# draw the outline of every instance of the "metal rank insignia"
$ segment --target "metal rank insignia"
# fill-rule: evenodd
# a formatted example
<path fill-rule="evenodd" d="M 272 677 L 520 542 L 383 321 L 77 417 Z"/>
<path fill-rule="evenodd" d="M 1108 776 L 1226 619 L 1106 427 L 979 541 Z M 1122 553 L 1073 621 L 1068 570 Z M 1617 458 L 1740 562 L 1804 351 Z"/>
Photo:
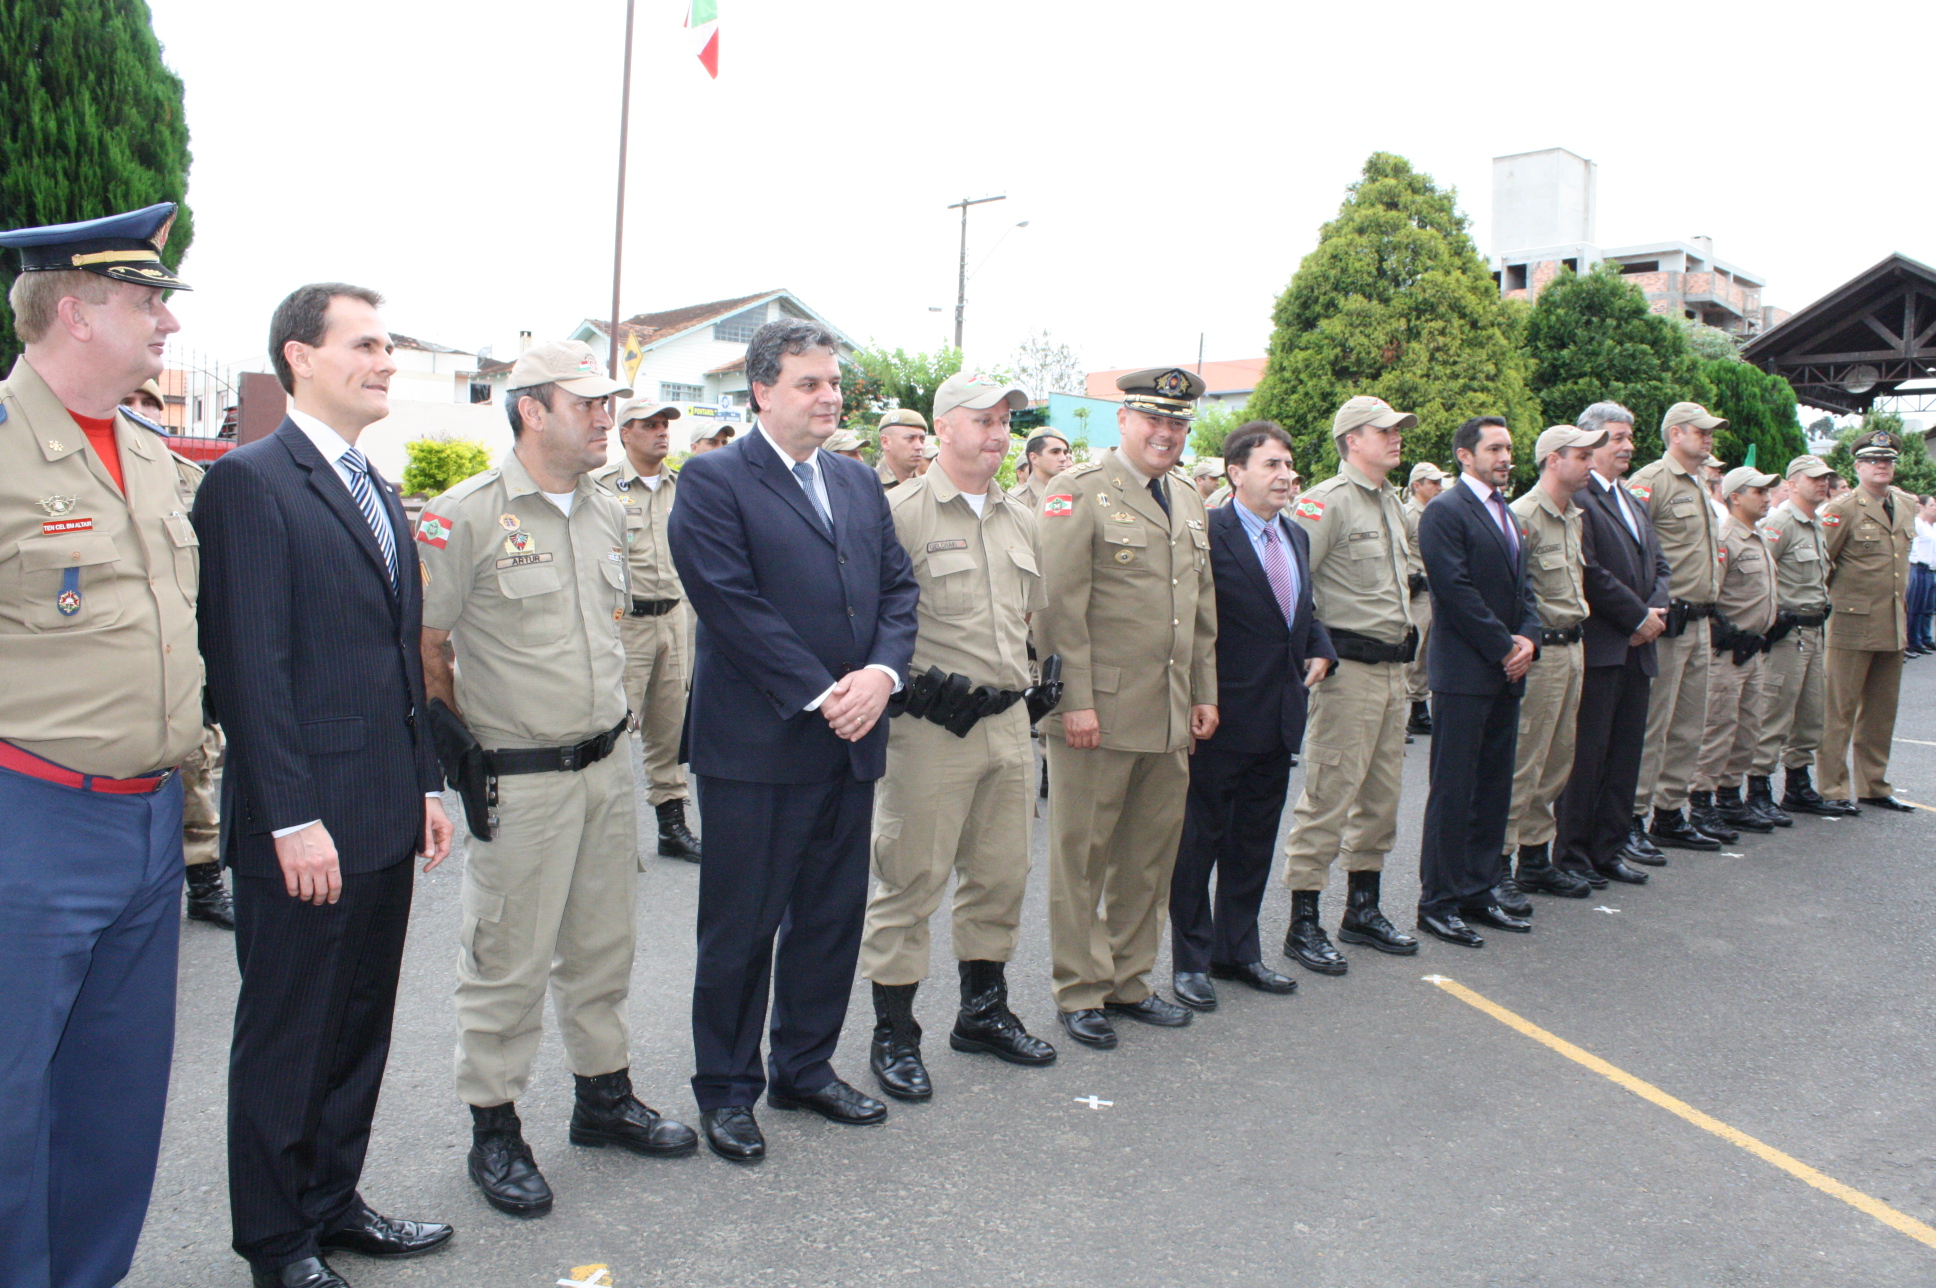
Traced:
<path fill-rule="evenodd" d="M 1134 561 L 1134 555 L 1133 550 L 1126 548 L 1118 551 L 1116 555 L 1117 562 L 1124 564 L 1128 564 Z"/>
<path fill-rule="evenodd" d="M 1110 516 L 1111 521 L 1119 523 L 1130 523 L 1135 521 L 1134 516 L 1127 512 L 1119 511 Z"/>
<path fill-rule="evenodd" d="M 1160 376 L 1155 383 L 1156 392 L 1167 397 L 1176 398 L 1184 397 L 1188 389 L 1188 378 L 1181 370 L 1173 369 Z"/>
<path fill-rule="evenodd" d="M 53 495 L 38 500 L 37 504 L 47 515 L 58 518 L 70 514 L 78 503 L 78 497 Z"/>
<path fill-rule="evenodd" d="M 1195 519 L 1186 519 L 1185 521 L 1187 528 L 1201 530 L 1204 526 L 1203 522 Z"/>
<path fill-rule="evenodd" d="M 515 514 L 505 513 L 500 515 L 498 521 L 501 527 L 508 532 L 518 532 L 521 526 L 520 521 Z"/>
<path fill-rule="evenodd" d="M 529 533 L 519 530 L 512 530 L 504 541 L 504 549 L 507 554 L 517 554 L 529 551 L 533 543 Z"/>
<path fill-rule="evenodd" d="M 621 492 L 626 492 L 630 490 L 631 484 L 630 479 L 621 476 L 615 480 L 615 487 Z"/>

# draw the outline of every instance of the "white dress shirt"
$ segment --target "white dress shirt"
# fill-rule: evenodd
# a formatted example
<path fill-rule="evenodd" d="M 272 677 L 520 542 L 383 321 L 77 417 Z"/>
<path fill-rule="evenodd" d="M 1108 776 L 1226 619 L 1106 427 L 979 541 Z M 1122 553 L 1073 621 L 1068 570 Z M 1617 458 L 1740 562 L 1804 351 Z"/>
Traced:
<path fill-rule="evenodd" d="M 1637 543 L 1644 545 L 1644 541 L 1639 531 L 1633 509 L 1632 497 L 1625 495 L 1623 488 L 1601 475 L 1596 471 L 1592 471 L 1590 476 L 1602 490 L 1612 494 L 1615 509 L 1620 515 Z"/>

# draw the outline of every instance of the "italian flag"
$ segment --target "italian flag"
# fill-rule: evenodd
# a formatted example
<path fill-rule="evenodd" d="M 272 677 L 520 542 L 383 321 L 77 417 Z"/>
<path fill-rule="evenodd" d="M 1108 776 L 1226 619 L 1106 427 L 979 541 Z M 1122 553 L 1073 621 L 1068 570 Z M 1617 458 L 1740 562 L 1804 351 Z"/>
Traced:
<path fill-rule="evenodd" d="M 719 62 L 718 0 L 690 0 L 685 25 L 693 34 L 697 56 L 713 79 L 717 79 Z"/>

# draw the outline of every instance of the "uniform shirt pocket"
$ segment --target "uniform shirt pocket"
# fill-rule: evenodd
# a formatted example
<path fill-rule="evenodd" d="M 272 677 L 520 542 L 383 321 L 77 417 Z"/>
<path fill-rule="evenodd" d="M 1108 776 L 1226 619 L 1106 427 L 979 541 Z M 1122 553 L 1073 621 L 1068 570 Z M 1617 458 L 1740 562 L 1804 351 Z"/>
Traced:
<path fill-rule="evenodd" d="M 569 627 L 562 577 L 555 562 L 499 570 L 497 574 L 499 590 L 503 597 L 517 605 L 518 630 L 522 643 L 529 645 L 552 645 L 563 639 Z"/>
<path fill-rule="evenodd" d="M 973 555 L 966 551 L 945 551 L 928 554 L 920 587 L 922 600 L 935 616 L 945 618 L 963 617 L 976 609 L 975 581 L 976 563 Z"/>
<path fill-rule="evenodd" d="M 199 591 L 199 540 L 187 515 L 178 513 L 167 516 L 163 521 L 174 550 L 174 561 L 177 581 L 185 597 L 192 603 Z"/>
<path fill-rule="evenodd" d="M 1362 590 L 1377 590 L 1390 569 L 1386 557 L 1386 546 L 1382 537 L 1359 538 L 1353 533 L 1354 538 L 1346 542 L 1347 573 L 1353 585 Z"/>
<path fill-rule="evenodd" d="M 96 532 L 33 538 L 18 543 L 15 562 L 19 589 L 12 602 L 19 604 L 24 628 L 31 632 L 101 629 L 116 623 L 123 609 L 116 579 L 119 552 L 109 534 Z"/>
<path fill-rule="evenodd" d="M 1013 595 L 1008 602 L 1021 606 L 1026 611 L 1033 611 L 1042 604 L 1040 588 L 1040 572 L 1032 551 L 1020 544 L 1009 548 L 1007 552 L 1013 571 Z"/>
<path fill-rule="evenodd" d="M 1148 569 L 1149 565 L 1147 534 L 1141 525 L 1111 525 L 1103 531 L 1097 557 L 1098 564 L 1112 568 Z"/>

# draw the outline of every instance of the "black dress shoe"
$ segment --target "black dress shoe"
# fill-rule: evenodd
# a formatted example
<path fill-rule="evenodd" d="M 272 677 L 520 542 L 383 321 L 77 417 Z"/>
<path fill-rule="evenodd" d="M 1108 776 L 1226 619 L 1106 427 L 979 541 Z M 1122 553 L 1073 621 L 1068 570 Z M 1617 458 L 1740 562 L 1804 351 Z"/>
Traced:
<path fill-rule="evenodd" d="M 913 1003 L 918 984 L 888 985 L 874 980 L 871 985 L 877 1019 L 870 1048 L 869 1066 L 882 1090 L 894 1098 L 911 1102 L 922 1102 L 932 1098 L 932 1084 L 920 1051 L 921 1028 L 913 1014 Z"/>
<path fill-rule="evenodd" d="M 888 1115 L 887 1106 L 836 1077 L 824 1086 L 811 1092 L 784 1094 L 769 1088 L 767 1095 L 768 1105 L 778 1109 L 811 1111 L 834 1123 L 853 1126 L 875 1125 L 885 1122 Z"/>
<path fill-rule="evenodd" d="M 1297 988 L 1297 981 L 1264 966 L 1260 961 L 1230 965 L 1212 962 L 1209 968 L 1209 975 L 1214 979 L 1241 982 L 1258 991 L 1271 994 L 1284 995 L 1294 993 Z"/>
<path fill-rule="evenodd" d="M 1587 882 L 1590 891 L 1607 889 L 1609 882 L 1607 878 L 1596 870 L 1576 871 L 1568 869 L 1569 872 Z"/>
<path fill-rule="evenodd" d="M 1645 851 L 1638 850 L 1629 845 L 1624 845 L 1615 852 L 1616 857 L 1630 864 L 1636 864 L 1654 867 L 1663 867 L 1668 865 L 1668 858 L 1656 847 L 1649 843 Z"/>
<path fill-rule="evenodd" d="M 254 1288 L 350 1288 L 348 1282 L 339 1275 L 320 1257 L 311 1257 L 284 1266 L 273 1272 L 251 1268 Z"/>
<path fill-rule="evenodd" d="M 1876 797 L 1858 797 L 1859 803 L 1865 806 L 1871 806 L 1894 812 L 1912 813 L 1915 807 L 1901 801 L 1891 795 Z"/>
<path fill-rule="evenodd" d="M 507 1214 L 522 1217 L 540 1216 L 550 1212 L 554 1198 L 521 1133 L 521 1124 L 512 1103 L 488 1108 L 472 1107 L 474 1140 L 467 1160 L 470 1177 L 493 1207 Z"/>
<path fill-rule="evenodd" d="M 635 1097 L 627 1069 L 611 1073 L 588 1078 L 575 1075 L 576 1099 L 569 1127 L 569 1139 L 573 1144 L 592 1147 L 616 1145 L 642 1155 L 664 1157 L 684 1157 L 697 1151 L 697 1133 L 683 1123 L 665 1117 Z"/>
<path fill-rule="evenodd" d="M 1721 842 L 1688 822 L 1680 810 L 1657 810 L 1654 814 L 1648 835 L 1653 840 L 1661 844 L 1683 849 L 1699 851 L 1719 851 Z"/>
<path fill-rule="evenodd" d="M 765 1141 L 751 1108 L 747 1106 L 728 1106 L 702 1112 L 702 1131 L 710 1149 L 721 1158 L 736 1163 L 750 1163 L 760 1161 L 765 1156 Z"/>
<path fill-rule="evenodd" d="M 1217 997 L 1208 975 L 1200 972 L 1177 972 L 1173 974 L 1172 991 L 1178 1002 L 1194 1010 L 1207 1012 L 1216 1010 L 1218 1005 Z"/>
<path fill-rule="evenodd" d="M 1533 927 L 1531 921 L 1512 915 L 1499 905 L 1495 903 L 1460 908 L 1459 916 L 1462 920 L 1473 922 L 1516 933 L 1529 933 Z"/>
<path fill-rule="evenodd" d="M 1478 948 L 1483 946 L 1485 940 L 1470 928 L 1458 914 L 1437 915 L 1420 913 L 1417 922 L 1418 928 L 1446 942 L 1463 947 Z"/>
<path fill-rule="evenodd" d="M 1645 884 L 1650 880 L 1648 874 L 1629 867 L 1617 857 L 1608 864 L 1597 869 L 1598 873 L 1610 881 L 1636 885 Z"/>
<path fill-rule="evenodd" d="M 1183 1027 L 1188 1025 L 1193 1017 L 1190 1011 L 1167 1001 L 1153 993 L 1140 1001 L 1133 1003 L 1105 1001 L 1104 1010 L 1126 1016 L 1143 1023 L 1161 1027 Z"/>
<path fill-rule="evenodd" d="M 1532 904 L 1514 878 L 1509 876 L 1501 880 L 1492 890 L 1493 903 L 1515 918 L 1524 918 L 1530 916 L 1534 910 Z"/>
<path fill-rule="evenodd" d="M 1579 874 L 1549 865 L 1529 869 L 1522 863 L 1518 870 L 1516 881 L 1519 887 L 1527 891 L 1569 898 L 1590 898 L 1591 887 L 1587 880 Z"/>
<path fill-rule="evenodd" d="M 325 1250 L 348 1250 L 364 1256 L 384 1258 L 406 1258 L 437 1250 L 452 1239 L 455 1230 L 449 1224 L 392 1219 L 377 1213 L 360 1202 L 348 1218 L 335 1229 L 318 1237 L 318 1246 Z"/>
<path fill-rule="evenodd" d="M 1087 1008 L 1071 1012 L 1058 1011 L 1059 1020 L 1072 1039 L 1084 1045 L 1099 1049 L 1113 1049 L 1118 1043 L 1117 1034 L 1102 1010 L 1098 1008 Z"/>

